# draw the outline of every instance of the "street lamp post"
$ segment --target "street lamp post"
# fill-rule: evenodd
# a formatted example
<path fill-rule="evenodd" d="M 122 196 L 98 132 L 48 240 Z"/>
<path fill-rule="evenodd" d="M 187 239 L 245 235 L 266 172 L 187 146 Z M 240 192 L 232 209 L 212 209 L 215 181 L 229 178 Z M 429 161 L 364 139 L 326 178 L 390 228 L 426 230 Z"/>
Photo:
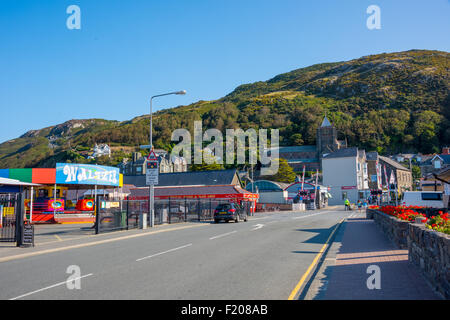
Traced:
<path fill-rule="evenodd" d="M 150 138 L 149 136 L 150 144 L 150 153 L 153 149 L 152 132 L 152 102 L 153 98 L 170 95 L 185 95 L 187 91 L 183 90 L 182 91 L 178 91 L 152 96 L 150 100 Z M 150 227 L 154 227 L 154 185 L 150 183 L 149 190 L 149 205 Z"/>

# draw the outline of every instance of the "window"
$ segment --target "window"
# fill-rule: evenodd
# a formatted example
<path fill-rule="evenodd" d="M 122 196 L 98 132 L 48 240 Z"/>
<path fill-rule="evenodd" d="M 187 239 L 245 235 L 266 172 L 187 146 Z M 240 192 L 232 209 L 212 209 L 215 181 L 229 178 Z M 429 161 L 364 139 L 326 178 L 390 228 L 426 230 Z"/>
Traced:
<path fill-rule="evenodd" d="M 443 199 L 442 194 L 443 193 L 422 193 L 422 200 L 437 201 L 441 201 Z"/>
<path fill-rule="evenodd" d="M 342 200 L 344 200 L 348 198 L 348 193 L 346 192 L 342 192 Z"/>
<path fill-rule="evenodd" d="M 441 162 L 438 160 L 437 159 L 434 163 L 435 170 L 436 169 L 440 169 L 441 167 Z"/>

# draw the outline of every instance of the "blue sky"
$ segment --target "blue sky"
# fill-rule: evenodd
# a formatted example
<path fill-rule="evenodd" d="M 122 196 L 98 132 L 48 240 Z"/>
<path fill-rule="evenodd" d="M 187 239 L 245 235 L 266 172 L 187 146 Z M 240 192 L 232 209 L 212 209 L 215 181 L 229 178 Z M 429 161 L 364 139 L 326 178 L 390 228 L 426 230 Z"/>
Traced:
<path fill-rule="evenodd" d="M 229 93 L 240 84 L 267 80 L 278 74 L 317 63 L 349 60 L 371 54 L 417 49 L 429 49 L 450 51 L 450 0 L 444 0 L 370 0 L 321 0 L 313 1 L 291 0 L 128 0 L 0 0 L 0 107 L 3 115 L 0 130 L 0 143 L 19 136 L 29 130 L 55 125 L 71 119 L 100 118 L 123 121 L 149 112 L 149 96 L 185 88 L 187 95 L 164 97 L 154 101 L 154 110 L 188 104 L 201 100 L 217 99 Z M 370 30 L 366 27 L 367 7 L 374 4 L 381 8 L 381 30 Z M 68 30 L 66 7 L 77 4 L 81 10 L 81 30 Z"/>

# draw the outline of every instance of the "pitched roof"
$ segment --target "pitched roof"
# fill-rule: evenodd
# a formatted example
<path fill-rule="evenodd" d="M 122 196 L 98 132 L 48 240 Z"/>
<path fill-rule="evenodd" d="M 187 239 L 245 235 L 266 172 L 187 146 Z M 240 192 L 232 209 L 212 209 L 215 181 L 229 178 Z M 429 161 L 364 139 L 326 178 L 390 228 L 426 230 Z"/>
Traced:
<path fill-rule="evenodd" d="M 379 158 L 380 160 L 385 162 L 389 165 L 397 169 L 406 171 L 410 171 L 411 170 L 405 167 L 399 163 L 389 158 L 383 156 L 379 156 Z"/>
<path fill-rule="evenodd" d="M 196 186 L 219 185 L 231 185 L 237 173 L 237 169 L 232 169 L 228 170 L 195 171 L 168 173 L 159 173 L 158 186 Z M 146 186 L 146 175 L 139 175 L 137 176 L 124 176 L 124 183 L 134 185 L 138 187 Z"/>
<path fill-rule="evenodd" d="M 360 153 L 357 147 L 353 147 L 349 148 L 343 148 L 331 153 L 327 154 L 323 156 L 323 159 L 338 158 L 353 157 L 357 157 L 361 154 Z"/>
<path fill-rule="evenodd" d="M 284 146 L 278 147 L 278 150 L 280 154 L 282 153 L 301 152 L 316 152 L 316 150 L 317 150 L 315 145 L 304 145 L 302 146 Z M 268 151 L 272 151 L 276 148 L 269 148 L 265 150 Z"/>
<path fill-rule="evenodd" d="M 450 155 L 446 154 L 441 154 L 439 155 L 440 154 L 436 155 L 430 160 L 430 162 L 434 160 L 437 156 L 438 157 L 443 160 L 443 163 L 446 164 L 450 164 Z"/>
<path fill-rule="evenodd" d="M 369 161 L 374 161 L 378 160 L 378 153 L 375 151 L 371 152 L 366 153 L 366 159 Z"/>
<path fill-rule="evenodd" d="M 321 127 L 328 127 L 332 126 L 332 125 L 328 119 L 327 116 L 325 116 L 321 125 Z"/>
<path fill-rule="evenodd" d="M 155 197 L 158 198 L 179 197 L 196 198 L 212 198 L 213 194 L 217 198 L 228 198 L 232 197 L 241 198 L 248 198 L 252 196 L 252 193 L 242 188 L 230 185 L 217 185 L 213 186 L 187 186 L 165 187 L 155 186 Z M 140 188 L 131 189 L 131 198 L 148 198 L 148 188 Z"/>

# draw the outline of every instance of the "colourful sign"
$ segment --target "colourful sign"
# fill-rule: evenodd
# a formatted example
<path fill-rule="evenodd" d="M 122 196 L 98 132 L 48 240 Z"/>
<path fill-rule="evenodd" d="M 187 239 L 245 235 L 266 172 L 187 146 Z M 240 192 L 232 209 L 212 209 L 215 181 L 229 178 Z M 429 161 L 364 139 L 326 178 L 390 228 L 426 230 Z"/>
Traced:
<path fill-rule="evenodd" d="M 3 216 L 14 215 L 15 211 L 15 208 L 13 207 L 3 207 Z"/>
<path fill-rule="evenodd" d="M 80 164 L 60 163 L 56 163 L 56 184 L 70 184 L 87 185 L 120 186 L 120 176 L 119 169 L 114 167 L 101 166 L 95 165 Z"/>

